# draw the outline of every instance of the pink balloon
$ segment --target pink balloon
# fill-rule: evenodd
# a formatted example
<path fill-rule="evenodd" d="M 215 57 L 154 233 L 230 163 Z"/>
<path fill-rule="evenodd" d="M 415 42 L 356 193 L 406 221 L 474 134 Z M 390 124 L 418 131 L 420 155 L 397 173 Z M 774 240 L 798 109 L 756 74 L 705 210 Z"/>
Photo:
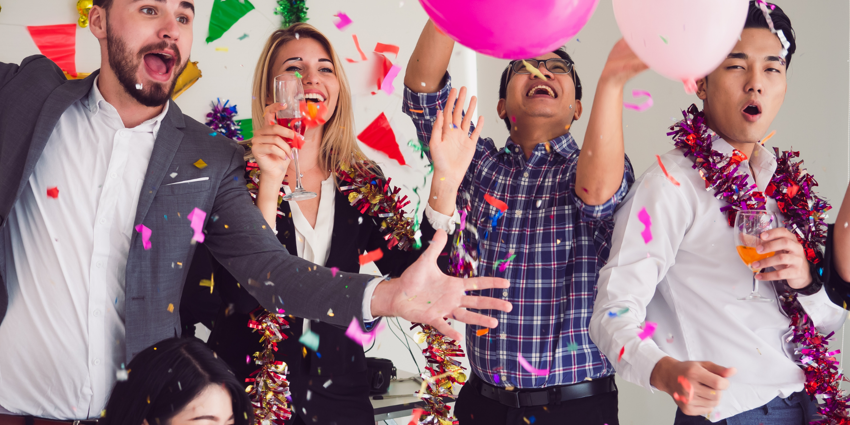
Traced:
<path fill-rule="evenodd" d="M 735 46 L 742 32 L 748 11 L 748 0 L 613 0 L 614 13 L 622 35 L 638 57 L 655 71 L 668 78 L 685 82 L 686 87 L 695 88 L 694 81 L 707 75 L 718 67 Z"/>
<path fill-rule="evenodd" d="M 457 42 L 482 54 L 504 59 L 525 59 L 549 53 L 564 45 L 568 39 L 578 33 L 591 17 L 599 0 L 535 0 L 519 3 L 515 0 L 420 0 L 421 4 L 436 26 Z"/>

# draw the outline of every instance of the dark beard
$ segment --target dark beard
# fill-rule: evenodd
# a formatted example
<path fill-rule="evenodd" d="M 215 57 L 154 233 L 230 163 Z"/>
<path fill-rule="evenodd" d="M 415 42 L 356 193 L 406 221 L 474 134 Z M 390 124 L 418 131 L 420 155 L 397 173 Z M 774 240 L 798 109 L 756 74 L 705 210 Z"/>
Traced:
<path fill-rule="evenodd" d="M 178 69 L 174 69 L 171 82 L 166 88 L 166 83 L 153 82 L 145 84 L 142 89 L 138 89 L 135 74 L 144 57 L 145 53 L 165 49 L 171 47 L 175 55 L 175 67 L 183 61 L 176 46 L 163 41 L 159 43 L 141 48 L 139 58 L 135 58 L 122 40 L 116 36 L 107 28 L 107 46 L 110 66 L 125 91 L 141 104 L 148 107 L 156 107 L 164 105 L 170 99 L 179 76 L 185 68 L 186 64 Z"/>

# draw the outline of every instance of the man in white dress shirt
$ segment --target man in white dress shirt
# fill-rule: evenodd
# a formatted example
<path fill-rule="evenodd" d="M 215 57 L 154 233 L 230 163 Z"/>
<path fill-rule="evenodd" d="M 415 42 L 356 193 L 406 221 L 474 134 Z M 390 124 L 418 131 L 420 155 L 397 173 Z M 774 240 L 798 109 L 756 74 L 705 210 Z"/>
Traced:
<path fill-rule="evenodd" d="M 0 63 L 0 424 L 43 424 L 100 417 L 118 372 L 136 353 L 160 340 L 179 334 L 180 293 L 194 248 L 190 240 L 201 241 L 264 307 L 346 327 L 353 318 L 363 324 L 374 317 L 398 315 L 412 321 L 430 323 L 456 340 L 460 336 L 442 317 L 451 316 L 478 326 L 496 327 L 496 319 L 465 311 L 465 307 L 510 311 L 509 302 L 465 295 L 463 290 L 509 286 L 505 280 L 492 278 L 461 280 L 442 275 L 435 263 L 446 237 L 438 233 L 431 248 L 399 278 L 389 281 L 348 273 L 334 273 L 286 253 L 250 200 L 242 174 L 244 167 L 242 148 L 181 113 L 170 97 L 177 77 L 188 61 L 192 40 L 193 0 L 95 0 L 89 16 L 90 28 L 101 44 L 101 69 L 85 80 L 67 82 L 57 66 L 42 56 L 27 58 L 20 65 Z M 187 216 L 191 211 L 203 227 L 191 226 Z M 407 301 L 415 293 L 422 302 Z"/>
<path fill-rule="evenodd" d="M 807 425 L 816 406 L 803 391 L 805 375 L 794 359 L 794 347 L 785 343 L 791 320 L 780 311 L 773 281 L 784 281 L 797 292 L 800 303 L 820 332 L 827 334 L 843 325 L 846 312 L 832 304 L 820 284 L 815 282 L 801 244 L 784 227 L 761 233 L 763 251 L 777 254 L 752 265 L 759 270 L 760 294 L 773 302 L 738 301 L 750 292 L 753 274 L 737 255 L 731 226 L 721 209 L 728 202 L 715 198 L 694 166 L 693 159 L 677 148 L 660 157 L 667 170 L 681 185 L 673 185 L 659 165 L 653 165 L 638 179 L 616 215 L 610 260 L 600 273 L 599 288 L 590 327 L 591 338 L 609 358 L 620 359 L 614 366 L 621 377 L 651 390 L 660 390 L 672 395 L 678 406 L 675 424 L 695 424 L 710 421 L 732 425 L 749 424 Z M 697 95 L 703 102 L 707 126 L 714 132 L 713 150 L 729 155 L 736 149 L 750 159 L 739 163 L 749 181 L 764 192 L 777 167 L 774 154 L 759 143 L 781 107 L 786 90 L 786 69 L 796 47 L 790 21 L 778 6 L 770 15 L 776 30 L 781 30 L 790 43 L 787 56 L 783 60 L 781 39 L 771 31 L 761 10 L 752 2 L 740 40 L 721 65 L 698 83 Z M 645 208 L 651 218 L 652 240 L 646 243 L 642 235 L 645 226 L 638 213 Z M 642 321 L 658 322 L 654 337 L 640 340 Z M 782 217 L 775 201 L 767 196 L 766 209 Z"/>

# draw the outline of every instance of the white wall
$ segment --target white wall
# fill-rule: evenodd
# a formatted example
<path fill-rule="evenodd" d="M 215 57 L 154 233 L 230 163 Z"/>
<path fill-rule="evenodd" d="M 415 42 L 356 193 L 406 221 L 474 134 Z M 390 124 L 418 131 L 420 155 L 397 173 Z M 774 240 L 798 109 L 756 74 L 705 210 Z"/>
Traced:
<path fill-rule="evenodd" d="M 780 0 L 780 4 L 791 17 L 798 36 L 798 49 L 789 72 L 789 89 L 784 106 L 772 128 L 778 131 L 770 143 L 783 149 L 791 147 L 802 150 L 808 167 L 817 175 L 822 194 L 838 206 L 850 174 L 848 106 L 850 31 L 850 7 L 847 0 Z M 425 165 L 406 144 L 416 137 L 413 127 L 400 110 L 403 72 L 395 78 L 395 94 L 391 96 L 375 91 L 373 74 L 378 58 L 371 52 L 377 42 L 400 45 L 397 63 L 404 69 L 427 17 L 415 0 L 308 0 L 310 22 L 328 35 L 341 57 L 358 57 L 350 34 L 357 34 L 369 61 L 344 65 L 353 91 L 358 133 L 383 111 L 390 120 L 409 166 L 403 167 L 364 146 L 364 150 L 416 201 L 410 189 L 421 184 Z M 220 39 L 208 45 L 204 41 L 213 0 L 195 0 L 196 15 L 192 61 L 198 61 L 204 76 L 176 102 L 185 113 L 201 122 L 215 98 L 228 99 L 239 106 L 239 118 L 250 118 L 250 89 L 253 69 L 266 37 L 279 26 L 280 18 L 274 14 L 275 0 L 251 0 L 256 7 Z M 684 93 L 680 83 L 669 81 L 649 71 L 628 84 L 627 93 L 634 89 L 648 90 L 654 95 L 655 107 L 643 113 L 626 110 L 624 118 L 626 149 L 638 174 L 654 162 L 654 156 L 673 147 L 664 132 L 680 115 L 679 111 L 697 99 Z M 76 22 L 75 0 L 0 0 L 0 61 L 17 62 L 38 51 L 24 26 Z M 619 37 L 609 0 L 602 0 L 590 23 L 567 45 L 583 81 L 585 117 L 572 128 L 575 139 L 581 144 L 598 77 L 611 47 Z M 484 133 L 502 145 L 509 133 L 495 114 L 499 76 L 507 62 L 477 55 L 462 47 L 456 47 L 450 68 L 456 86 L 467 85 L 480 96 L 480 110 L 487 123 Z M 633 425 L 672 423 L 674 405 L 666 394 L 654 394 L 620 381 L 620 423 Z M 399 369 L 416 372 L 407 348 L 388 331 L 384 332 L 368 355 L 392 359 Z M 77 29 L 77 71 L 89 72 L 99 67 L 99 46 L 88 29 Z M 346 12 L 354 22 L 343 33 L 333 25 L 334 13 Z M 416 347 L 412 347 L 420 368 L 425 361 Z M 408 322 L 401 320 L 401 327 L 412 337 Z M 228 47 L 228 52 L 216 51 L 215 47 Z M 244 41 L 237 38 L 248 33 Z"/>

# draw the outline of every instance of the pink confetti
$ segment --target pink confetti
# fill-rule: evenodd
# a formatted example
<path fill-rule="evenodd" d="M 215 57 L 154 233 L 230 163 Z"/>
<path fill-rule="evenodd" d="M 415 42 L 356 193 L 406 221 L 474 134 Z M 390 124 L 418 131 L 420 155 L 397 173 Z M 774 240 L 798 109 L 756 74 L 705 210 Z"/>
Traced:
<path fill-rule="evenodd" d="M 153 231 L 142 224 L 138 224 L 140 225 L 135 226 L 135 230 L 141 234 L 143 243 L 144 250 L 148 250 L 151 248 L 152 244 L 150 240 L 151 235 Z"/>
<path fill-rule="evenodd" d="M 651 218 L 644 206 L 638 214 L 639 221 L 645 225 L 645 229 L 641 232 L 641 236 L 642 236 L 646 245 L 653 239 L 651 229 Z"/>
<path fill-rule="evenodd" d="M 377 328 L 370 332 L 363 332 L 360 326 L 357 322 L 356 318 L 353 318 L 345 334 L 352 340 L 363 346 L 365 346 L 372 343 L 378 333 L 382 331 L 386 326 L 385 322 L 381 321 L 378 325 Z"/>
<path fill-rule="evenodd" d="M 388 72 L 384 78 L 384 80 L 381 89 L 382 90 L 389 95 L 393 94 L 394 90 L 393 81 L 396 76 L 397 76 L 401 69 L 398 65 L 393 65 Z"/>
<path fill-rule="evenodd" d="M 339 268 L 335 267 L 331 267 L 330 270 L 333 276 L 334 278 L 339 271 Z"/>
<path fill-rule="evenodd" d="M 344 13 L 340 12 L 337 14 L 333 16 L 339 17 L 339 21 L 333 23 L 341 31 L 352 23 L 352 20 Z"/>
<path fill-rule="evenodd" d="M 205 220 L 206 214 L 205 212 L 196 207 L 186 216 L 191 222 L 190 226 L 194 230 L 194 234 L 191 240 L 195 242 L 203 243 L 205 239 L 205 236 L 203 232 L 203 225 Z"/>
<path fill-rule="evenodd" d="M 467 212 L 466 210 L 462 210 L 461 215 L 460 230 L 461 232 L 465 230 L 465 223 L 467 216 Z M 847 226 L 845 222 L 845 224 L 845 229 Z"/>
<path fill-rule="evenodd" d="M 657 323 L 651 322 L 646 322 L 644 327 L 642 331 L 638 335 L 641 340 L 644 340 L 651 337 L 655 332 L 657 328 Z"/>
<path fill-rule="evenodd" d="M 532 367 L 528 361 L 520 354 L 518 356 L 518 360 L 521 366 L 528 372 L 535 375 L 542 376 L 548 375 L 550 369 L 539 369 Z"/>
<path fill-rule="evenodd" d="M 653 99 L 651 95 L 648 91 L 640 90 L 633 90 L 632 95 L 634 97 L 645 96 L 649 97 L 645 101 L 640 104 L 636 104 L 628 103 L 624 102 L 624 107 L 630 109 L 640 112 L 642 112 L 652 107 L 653 105 Z"/>

